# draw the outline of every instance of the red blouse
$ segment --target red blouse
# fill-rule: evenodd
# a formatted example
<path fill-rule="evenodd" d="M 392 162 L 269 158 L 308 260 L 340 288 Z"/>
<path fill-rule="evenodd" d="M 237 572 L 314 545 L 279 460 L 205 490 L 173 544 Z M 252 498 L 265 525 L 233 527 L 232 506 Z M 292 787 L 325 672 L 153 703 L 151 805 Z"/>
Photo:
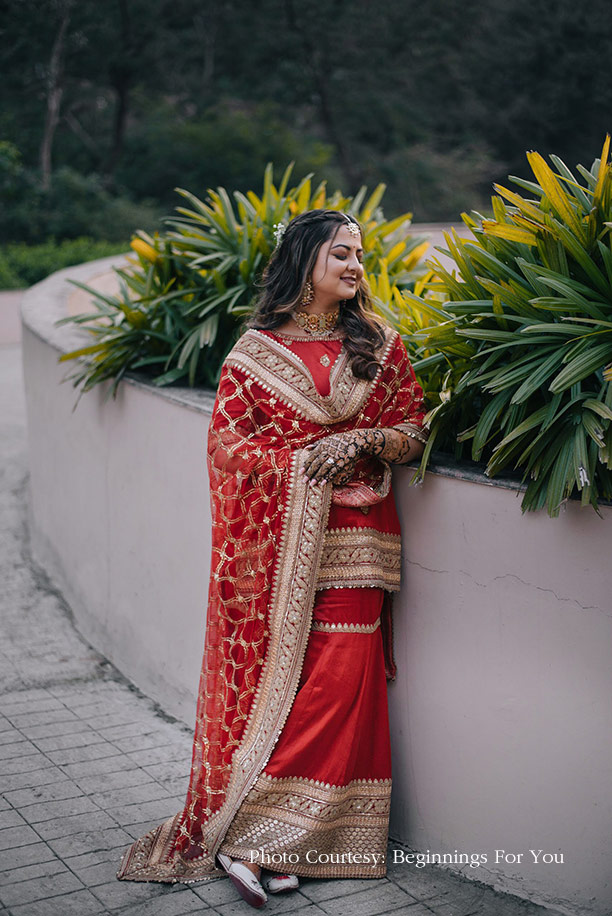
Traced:
<path fill-rule="evenodd" d="M 309 369 L 318 392 L 324 397 L 330 393 L 330 372 L 342 348 L 342 339 L 298 337 L 273 332 L 265 331 L 269 335 L 296 354 Z M 392 490 L 383 501 L 365 509 L 332 505 L 328 523 L 328 529 L 358 527 L 372 528 L 389 533 L 400 534 L 400 525 Z M 334 430 L 330 426 L 330 435 Z"/>

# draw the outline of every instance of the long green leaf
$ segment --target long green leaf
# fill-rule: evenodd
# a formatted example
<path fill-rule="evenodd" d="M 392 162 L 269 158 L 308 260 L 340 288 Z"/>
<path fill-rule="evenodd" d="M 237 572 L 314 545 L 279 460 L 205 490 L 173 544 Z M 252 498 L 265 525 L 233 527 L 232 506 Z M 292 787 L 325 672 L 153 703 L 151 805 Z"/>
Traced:
<path fill-rule="evenodd" d="M 605 343 L 596 345 L 572 359 L 551 382 L 549 389 L 553 394 L 565 390 L 605 366 L 612 356 L 612 344 Z"/>

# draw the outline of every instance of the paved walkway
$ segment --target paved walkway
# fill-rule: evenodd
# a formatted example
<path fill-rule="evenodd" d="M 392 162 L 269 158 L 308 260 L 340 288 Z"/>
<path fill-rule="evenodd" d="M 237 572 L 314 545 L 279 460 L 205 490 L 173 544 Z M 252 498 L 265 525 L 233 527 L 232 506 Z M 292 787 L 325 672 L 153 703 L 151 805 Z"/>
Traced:
<path fill-rule="evenodd" d="M 253 913 L 226 879 L 192 886 L 126 883 L 114 879 L 122 852 L 131 841 L 182 807 L 190 761 L 191 741 L 188 729 L 166 716 L 122 678 L 107 661 L 81 639 L 71 623 L 70 610 L 29 555 L 26 521 L 26 441 L 20 346 L 0 345 L 0 789 L 0 916 L 180 916 L 192 913 L 231 916 Z M 431 866 L 419 870 L 399 864 L 390 869 L 389 878 L 375 881 L 304 881 L 299 892 L 282 898 L 271 898 L 264 912 L 320 916 L 375 916 L 389 913 L 411 916 L 555 916 L 552 911 L 521 901 Z"/>

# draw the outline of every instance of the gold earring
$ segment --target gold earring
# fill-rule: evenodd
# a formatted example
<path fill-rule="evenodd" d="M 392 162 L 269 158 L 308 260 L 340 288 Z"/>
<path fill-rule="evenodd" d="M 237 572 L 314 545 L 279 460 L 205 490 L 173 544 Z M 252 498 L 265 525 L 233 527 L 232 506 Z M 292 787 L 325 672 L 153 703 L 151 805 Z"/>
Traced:
<path fill-rule="evenodd" d="M 303 289 L 302 297 L 300 303 L 302 307 L 309 305 L 313 301 L 314 297 L 314 289 L 312 283 L 310 279 L 308 279 Z"/>

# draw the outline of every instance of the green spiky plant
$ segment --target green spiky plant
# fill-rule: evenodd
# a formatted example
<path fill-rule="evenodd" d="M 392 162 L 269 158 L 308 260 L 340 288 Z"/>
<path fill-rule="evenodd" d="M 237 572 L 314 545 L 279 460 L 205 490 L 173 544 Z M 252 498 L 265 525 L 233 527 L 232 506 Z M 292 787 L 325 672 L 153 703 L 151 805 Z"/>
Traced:
<path fill-rule="evenodd" d="M 437 405 L 448 400 L 450 396 L 451 379 L 458 379 L 466 369 L 473 352 L 471 345 L 457 337 L 452 327 L 442 328 L 448 317 L 444 309 L 443 297 L 432 292 L 435 274 L 433 270 L 428 270 L 424 276 L 416 281 L 410 290 L 391 285 L 388 291 L 380 289 L 376 302 L 376 309 L 387 322 L 398 330 L 405 344 L 423 389 L 426 406 L 432 414 Z M 422 340 L 431 333 L 432 326 L 437 329 L 436 346 L 431 348 Z M 459 458 L 460 447 L 456 444 L 455 451 Z M 444 342 L 444 350 L 440 349 Z"/>
<path fill-rule="evenodd" d="M 250 313 L 260 277 L 275 245 L 275 226 L 304 211 L 321 207 L 342 210 L 353 214 L 364 227 L 365 268 L 376 298 L 393 297 L 393 290 L 409 289 L 425 269 L 420 262 L 428 242 L 407 232 L 411 214 L 404 214 L 387 222 L 379 204 L 386 188 L 380 184 L 369 197 L 363 187 L 353 199 L 338 192 L 329 195 L 324 181 L 314 188 L 310 175 L 290 189 L 291 165 L 287 168 L 278 187 L 274 185 L 272 165 L 266 167 L 262 196 L 253 192 L 229 194 L 224 188 L 209 191 L 204 202 L 186 190 L 178 190 L 189 206 L 177 208 L 177 215 L 165 221 L 167 228 L 154 238 L 140 231 L 131 244 L 136 256 L 126 268 L 116 269 L 120 289 L 117 295 L 103 295 L 95 289 L 76 283 L 91 294 L 95 311 L 61 320 L 82 325 L 96 338 L 94 343 L 63 355 L 61 361 L 80 359 L 77 369 L 68 377 L 85 392 L 104 380 L 111 380 L 110 392 L 114 395 L 124 373 L 137 370 L 150 376 L 157 386 L 175 382 L 216 387 L 222 362 L 241 332 L 245 317 Z"/>
<path fill-rule="evenodd" d="M 473 460 L 486 460 L 486 474 L 493 476 L 505 470 L 521 471 L 526 487 L 522 503 L 523 511 L 545 508 L 555 517 L 566 500 L 579 492 L 582 503 L 598 507 L 598 500 L 612 498 L 612 168 L 609 162 L 610 138 L 606 139 L 601 156 L 589 170 L 579 165 L 575 176 L 557 156 L 551 156 L 553 170 L 537 152 L 527 154 L 536 181 L 510 179 L 527 193 L 523 195 L 498 185 L 492 201 L 494 219 L 463 215 L 474 237 L 462 240 L 456 233 L 446 234 L 447 249 L 457 268 L 449 272 L 437 261 L 430 262 L 438 277 L 428 286 L 436 301 L 403 293 L 418 308 L 436 307 L 435 323 L 414 333 L 417 347 L 453 362 L 445 397 L 430 414 L 431 436 L 420 467 L 422 473 L 434 448 L 463 450 L 469 442 Z M 463 347 L 460 361 L 456 360 L 458 347 Z"/>

